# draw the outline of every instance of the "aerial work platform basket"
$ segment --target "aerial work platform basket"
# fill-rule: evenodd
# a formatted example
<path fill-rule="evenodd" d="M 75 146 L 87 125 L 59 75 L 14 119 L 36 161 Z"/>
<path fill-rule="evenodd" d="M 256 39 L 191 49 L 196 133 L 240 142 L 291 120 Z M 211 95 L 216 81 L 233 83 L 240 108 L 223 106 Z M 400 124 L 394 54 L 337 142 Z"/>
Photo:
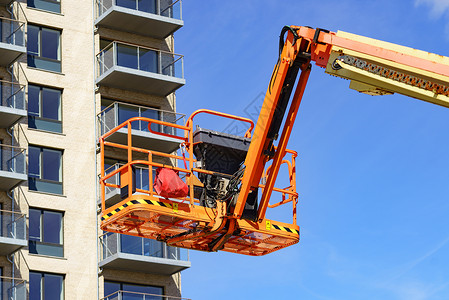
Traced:
<path fill-rule="evenodd" d="M 100 137 L 101 173 L 101 230 L 143 237 L 163 241 L 172 246 L 204 251 L 224 251 L 256 256 L 264 255 L 297 243 L 299 239 L 299 228 L 296 223 L 296 209 L 297 203 L 295 163 L 296 152 L 289 150 L 284 151 L 281 161 L 288 173 L 284 176 L 289 185 L 285 188 L 271 187 L 273 198 L 280 199 L 274 204 L 268 204 L 269 210 L 287 204 L 292 206 L 292 219 L 290 224 L 265 218 L 265 207 L 260 207 L 260 199 L 271 171 L 271 165 L 266 166 L 259 184 L 246 195 L 239 195 L 246 167 L 244 163 L 252 137 L 254 123 L 249 119 L 206 110 L 198 110 L 191 115 L 184 126 L 149 118 L 137 117 L 130 119 Z M 151 142 L 146 148 L 133 146 L 132 122 L 139 122 L 146 125 L 150 133 L 159 137 L 179 140 L 181 148 L 178 152 L 168 153 L 151 150 Z M 247 123 L 249 127 L 243 137 L 200 128 L 193 128 L 193 118 L 200 113 L 213 115 Z M 166 197 L 155 184 L 161 169 L 170 170 L 174 180 L 178 180 L 187 193 L 177 197 Z M 111 171 L 104 169 L 108 151 L 121 151 L 127 158 L 125 164 Z M 120 192 L 121 201 L 110 206 L 105 195 L 107 190 L 115 189 Z M 127 129 L 127 142 L 120 144 L 107 139 L 120 130 Z M 136 184 L 136 168 L 147 170 L 144 183 Z M 240 198 L 246 199 L 240 215 L 234 212 Z M 168 131 L 161 128 L 175 128 Z M 115 177 L 120 180 L 110 180 Z"/>

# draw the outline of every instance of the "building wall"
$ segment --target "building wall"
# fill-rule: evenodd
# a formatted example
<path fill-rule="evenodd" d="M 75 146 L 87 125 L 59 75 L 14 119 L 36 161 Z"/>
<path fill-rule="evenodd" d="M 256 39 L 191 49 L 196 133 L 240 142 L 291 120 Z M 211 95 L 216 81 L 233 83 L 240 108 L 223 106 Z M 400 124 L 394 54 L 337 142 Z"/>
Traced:
<path fill-rule="evenodd" d="M 27 148 L 31 145 L 63 150 L 62 168 L 63 194 L 59 195 L 28 190 L 27 182 L 14 190 L 15 201 L 13 205 L 6 192 L 0 192 L 0 202 L 5 210 L 16 210 L 28 214 L 29 207 L 63 212 L 63 236 L 64 254 L 62 258 L 31 254 L 26 247 L 15 253 L 13 258 L 15 263 L 14 270 L 7 256 L 0 256 L 0 267 L 3 267 L 3 276 L 14 277 L 28 280 L 30 271 L 64 274 L 64 299 L 96 299 L 103 297 L 103 281 L 108 280 L 164 287 L 164 294 L 172 296 L 181 296 L 181 275 L 165 276 L 98 268 L 98 237 L 101 233 L 98 226 L 98 181 L 99 165 L 97 161 L 97 115 L 101 110 L 101 98 L 104 97 L 134 104 L 160 108 L 164 110 L 175 111 L 176 101 L 174 94 L 164 97 L 106 87 L 96 87 L 95 82 L 95 56 L 100 50 L 100 38 L 120 41 L 173 52 L 174 46 L 173 36 L 160 40 L 104 28 L 94 28 L 93 0 L 61 0 L 61 14 L 53 13 L 27 7 L 25 0 L 21 4 L 28 23 L 61 30 L 61 51 L 62 71 L 59 73 L 28 67 L 25 54 L 14 65 L 16 79 L 23 83 L 62 89 L 62 134 L 28 128 L 26 117 L 13 127 L 14 141 L 5 129 L 0 129 L 0 139 L 3 143 Z M 0 78 L 9 79 L 10 75 L 5 68 L 0 68 Z M 5 8 L 0 8 L 0 16 L 10 16 Z"/>
<path fill-rule="evenodd" d="M 53 195 L 28 190 L 26 186 L 23 187 L 29 206 L 39 208 L 64 212 L 63 227 L 64 258 L 59 258 L 30 254 L 23 250 L 26 260 L 26 267 L 21 276 L 28 278 L 27 270 L 64 274 L 64 289 L 65 299 L 97 299 L 97 242 L 95 200 L 96 179 L 95 172 L 95 124 L 93 117 L 95 107 L 93 99 L 94 94 L 93 51 L 94 53 L 92 27 L 93 21 L 91 0 L 81 1 L 61 1 L 61 15 L 30 8 L 24 9 L 29 23 L 61 30 L 61 50 L 62 72 L 58 73 L 30 68 L 24 62 L 22 65 L 29 83 L 62 89 L 62 134 L 46 132 L 27 128 L 27 124 L 21 124 L 27 141 L 21 145 L 27 148 L 27 144 L 36 145 L 63 150 L 63 159 L 62 163 L 63 195 Z"/>

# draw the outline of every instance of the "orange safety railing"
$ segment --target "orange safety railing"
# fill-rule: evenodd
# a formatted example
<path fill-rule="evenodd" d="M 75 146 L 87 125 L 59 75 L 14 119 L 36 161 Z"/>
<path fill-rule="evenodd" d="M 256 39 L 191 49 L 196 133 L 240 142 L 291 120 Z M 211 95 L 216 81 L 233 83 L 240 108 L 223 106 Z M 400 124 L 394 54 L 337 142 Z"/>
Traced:
<path fill-rule="evenodd" d="M 274 204 L 268 204 L 268 208 L 275 208 L 288 203 L 292 202 L 293 208 L 292 206 L 293 212 L 293 223 L 291 224 L 297 225 L 297 212 L 298 194 L 296 191 L 296 158 L 298 155 L 296 151 L 291 150 L 287 149 L 285 152 L 291 155 L 291 161 L 284 159 L 282 160 L 282 164 L 286 164 L 288 168 L 289 177 L 289 181 L 290 185 L 285 188 L 278 188 L 274 187 L 272 191 L 281 193 L 282 200 Z M 266 178 L 271 168 L 271 165 L 265 169 L 264 174 L 263 180 Z M 261 184 L 259 187 L 263 188 L 266 186 Z"/>
<path fill-rule="evenodd" d="M 210 243 L 225 225 L 216 225 L 225 222 L 226 216 L 226 211 L 219 212 L 225 204 L 217 203 L 217 208 L 202 207 L 198 195 L 198 189 L 202 189 L 202 184 L 195 175 L 201 174 L 220 175 L 229 178 L 233 174 L 221 174 L 196 166 L 197 161 L 194 155 L 193 149 L 194 117 L 201 113 L 208 114 L 248 123 L 249 127 L 244 136 L 250 138 L 255 124 L 249 119 L 207 110 L 197 110 L 187 119 L 186 126 L 142 117 L 134 117 L 121 124 L 100 137 L 101 167 L 100 181 L 101 189 L 102 229 L 108 231 L 128 234 L 163 240 L 195 231 L 202 227 L 209 233 L 196 235 L 204 240 L 201 244 Z M 268 248 L 256 253 L 249 250 L 243 254 L 256 255 L 262 255 L 273 251 L 296 242 L 299 237 L 299 229 L 296 223 L 296 207 L 298 196 L 296 192 L 295 160 L 297 153 L 287 149 L 282 162 L 287 165 L 289 186 L 285 188 L 273 188 L 273 192 L 281 196 L 281 201 L 269 206 L 270 209 L 292 202 L 293 206 L 293 219 L 291 224 L 282 223 L 269 220 L 262 224 L 254 225 L 252 221 L 238 220 L 241 230 L 247 232 L 245 238 L 246 244 L 265 244 L 257 237 L 252 237 L 252 231 L 267 231 L 266 241 L 271 240 L 275 243 Z M 132 122 L 147 122 L 149 133 L 164 138 L 177 139 L 183 147 L 179 152 L 168 153 L 132 146 Z M 154 176 L 152 171 L 156 168 L 169 168 L 176 171 L 189 188 L 188 196 L 182 198 L 166 198 L 158 196 L 154 188 Z M 104 165 L 106 148 L 120 149 L 126 153 L 126 163 L 106 174 Z M 105 197 L 105 187 L 119 189 L 127 188 L 128 197 L 112 207 L 108 207 Z M 133 187 L 132 172 L 133 166 L 145 166 L 148 170 L 148 184 L 139 188 Z M 204 245 L 198 245 L 193 238 L 189 240 L 177 238 L 173 246 L 205 250 Z M 127 141 L 125 145 L 107 140 L 122 128 L 127 128 Z M 133 213 L 131 203 L 138 205 L 150 204 L 151 200 L 159 205 L 147 208 L 149 213 L 143 213 L 140 207 L 138 213 Z M 177 129 L 176 134 L 169 134 L 153 130 L 151 124 L 156 124 Z M 233 252 L 244 251 L 235 249 L 240 242 L 241 237 L 237 236 L 230 239 L 229 247 L 222 250 Z M 293 237 L 288 239 L 284 242 L 271 232 L 271 221 L 275 229 L 281 228 L 277 234 L 293 233 Z M 176 217 L 180 220 L 163 225 L 160 216 Z M 119 183 L 108 180 L 115 176 L 120 176 L 123 180 Z M 264 172 L 265 178 L 270 171 L 270 165 Z M 265 187 L 262 181 L 258 186 L 262 191 Z M 172 165 L 160 161 L 165 159 L 170 160 Z M 119 220 L 122 213 L 124 220 Z"/>

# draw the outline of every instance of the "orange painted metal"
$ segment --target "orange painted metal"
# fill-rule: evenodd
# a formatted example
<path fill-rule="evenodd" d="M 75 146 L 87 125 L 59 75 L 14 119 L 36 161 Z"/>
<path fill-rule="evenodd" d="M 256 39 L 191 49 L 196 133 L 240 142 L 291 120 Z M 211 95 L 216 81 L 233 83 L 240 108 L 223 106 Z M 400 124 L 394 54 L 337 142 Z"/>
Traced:
<path fill-rule="evenodd" d="M 153 160 L 157 157 L 166 157 L 180 162 L 184 157 L 181 155 L 158 152 L 132 146 L 132 133 L 129 129 L 133 122 L 157 123 L 163 126 L 174 126 L 170 123 L 138 117 L 129 120 L 115 128 L 100 138 L 101 172 L 101 200 L 102 214 L 101 229 L 107 231 L 166 241 L 168 245 L 204 251 L 215 251 L 219 250 L 250 255 L 264 255 L 298 242 L 299 238 L 299 228 L 296 224 L 291 224 L 267 220 L 260 223 L 243 220 L 236 220 L 228 216 L 226 203 L 218 201 L 217 208 L 200 207 L 198 199 L 194 198 L 193 183 L 188 185 L 192 191 L 187 197 L 182 199 L 162 198 L 155 193 L 151 175 L 146 189 L 142 188 L 136 189 L 136 193 L 132 194 L 131 166 L 143 166 L 152 169 L 158 167 L 168 167 L 187 177 L 200 173 L 211 174 L 217 174 L 210 171 L 191 167 L 187 169 L 183 167 L 168 166 Z M 115 148 L 127 151 L 128 162 L 122 166 L 106 174 L 104 168 L 105 153 L 107 148 Z M 130 196 L 109 208 L 105 198 L 105 188 L 119 188 L 128 185 Z M 191 133 L 193 129 L 193 116 L 190 116 L 188 126 L 176 126 L 183 141 L 188 150 L 193 149 L 193 139 Z M 127 125 L 128 131 L 127 144 L 120 144 L 107 141 L 108 137 Z M 286 194 L 296 199 L 298 194 L 290 188 L 284 189 L 275 188 L 275 193 Z M 248 122 L 251 129 L 255 126 L 250 120 L 225 114 L 227 118 Z M 115 176 L 122 176 L 120 186 L 114 183 L 107 183 Z M 147 154 L 145 159 L 133 160 L 134 153 Z M 192 167 L 195 161 L 193 154 L 186 159 Z M 294 165 L 295 155 L 291 155 L 290 165 Z M 269 229 L 264 225 L 267 221 L 274 225 Z M 294 176 L 287 174 L 290 182 Z M 250 136 L 252 130 L 248 130 L 246 135 Z M 219 112 L 211 114 L 222 116 Z M 209 114 L 210 111 L 200 111 Z M 260 189 L 266 188 L 261 184 Z"/>
<path fill-rule="evenodd" d="M 304 45 L 301 40 L 294 42 L 293 35 L 289 33 L 280 57 L 279 62 L 275 67 L 272 77 L 274 80 L 269 84 L 253 136 L 245 162 L 246 169 L 243 178 L 239 196 L 233 215 L 234 218 L 239 219 L 243 212 L 245 206 L 247 195 L 253 190 L 257 188 L 265 166 L 269 159 L 269 155 L 263 151 L 271 151 L 268 148 L 271 141 L 267 137 L 275 112 L 278 107 L 279 98 L 284 87 L 284 83 L 288 72 L 294 62 L 297 54 L 306 49 L 302 49 Z M 263 218 L 259 208 L 259 222 Z M 261 203 L 259 207 L 266 207 L 267 203 Z M 264 190 L 265 194 L 270 192 Z"/>
<path fill-rule="evenodd" d="M 195 112 L 188 118 L 185 126 L 139 117 L 130 119 L 104 135 L 100 139 L 101 163 L 104 164 L 105 148 L 115 148 L 126 150 L 128 161 L 125 165 L 105 175 L 104 165 L 101 169 L 101 180 L 102 212 L 101 229 L 108 231 L 133 235 L 165 241 L 168 245 L 204 251 L 215 251 L 219 250 L 256 256 L 270 253 L 299 242 L 299 228 L 296 222 L 296 207 L 298 196 L 296 192 L 296 152 L 285 149 L 291 133 L 310 70 L 310 58 L 302 59 L 300 68 L 301 74 L 298 85 L 286 117 L 287 121 L 276 147 L 267 136 L 272 126 L 285 85 L 291 85 L 295 82 L 286 82 L 287 77 L 291 80 L 290 70 L 295 63 L 298 53 L 311 52 L 311 44 L 306 38 L 297 40 L 289 33 L 279 61 L 274 70 L 256 127 L 250 119 L 202 109 Z M 194 180 L 189 179 L 199 173 L 212 174 L 216 173 L 196 167 L 193 151 L 193 118 L 201 113 L 209 114 L 249 123 L 249 127 L 244 136 L 252 139 L 244 164 L 245 168 L 241 180 L 240 191 L 235 205 L 231 206 L 226 202 L 218 201 L 216 208 L 202 207 L 195 195 Z M 188 168 L 172 166 L 189 185 L 189 195 L 182 199 L 162 198 L 155 193 L 151 176 L 146 189 L 131 187 L 134 181 L 124 176 L 133 176 L 131 171 L 133 165 L 145 166 L 151 169 L 164 166 L 156 160 L 162 157 L 177 161 L 184 161 Z M 148 123 L 149 130 L 152 134 L 179 139 L 189 155 L 168 154 L 132 146 L 131 123 L 139 121 Z M 105 188 L 118 188 L 117 184 L 108 183 L 108 179 L 122 174 L 122 182 L 128 185 L 128 198 L 108 208 L 105 197 Z M 241 218 L 248 194 L 257 188 L 262 192 L 257 219 L 249 220 Z M 267 208 L 273 208 L 292 203 L 292 223 L 285 223 L 264 218 Z M 288 163 L 288 187 L 283 189 L 274 186 L 281 163 Z M 109 142 L 107 138 L 125 126 L 128 130 L 127 145 Z M 177 128 L 179 135 L 175 136 L 151 130 L 151 124 Z M 268 203 L 272 193 L 279 194 L 282 200 L 271 207 Z M 133 153 L 147 153 L 147 160 L 133 160 Z M 261 177 L 266 174 L 266 184 L 261 184 Z M 268 173 L 265 165 L 272 160 Z M 136 193 L 131 193 L 134 188 Z"/>
<path fill-rule="evenodd" d="M 289 112 L 287 115 L 282 134 L 279 141 L 273 160 L 270 171 L 267 177 L 267 182 L 261 198 L 258 213 L 258 220 L 262 221 L 265 215 L 277 177 L 279 169 L 285 155 L 287 144 L 291 134 L 301 101 L 311 69 L 310 63 L 306 63 L 299 79 L 295 93 L 293 97 Z"/>
<path fill-rule="evenodd" d="M 271 78 L 258 120 L 256 125 L 249 119 L 203 109 L 195 111 L 187 120 L 186 125 L 181 125 L 140 117 L 132 118 L 100 137 L 101 167 L 101 198 L 102 218 L 100 227 L 104 230 L 155 239 L 165 241 L 168 245 L 204 251 L 225 251 L 255 256 L 264 255 L 292 245 L 299 241 L 299 228 L 297 224 L 296 159 L 297 153 L 286 148 L 290 137 L 311 69 L 312 60 L 320 67 L 326 67 L 333 47 L 336 46 L 435 73 L 449 76 L 449 66 L 380 47 L 341 37 L 325 30 L 291 26 L 287 28 L 288 34 Z M 201 173 L 213 175 L 217 173 L 197 166 L 193 151 L 194 118 L 199 114 L 207 114 L 248 123 L 249 127 L 244 136 L 252 139 L 244 163 L 244 167 L 236 203 L 232 204 L 218 199 L 216 208 L 201 206 L 195 188 L 196 176 Z M 155 135 L 177 139 L 181 145 L 182 154 L 151 151 L 151 146 L 140 148 L 132 146 L 131 122 L 146 122 L 151 133 Z M 177 171 L 189 187 L 189 194 L 183 198 L 164 198 L 157 195 L 153 188 L 152 170 L 158 167 L 167 167 Z M 110 148 L 120 149 L 127 152 L 127 164 L 105 175 L 104 167 L 105 151 Z M 259 190 L 261 194 L 256 219 L 242 218 L 248 196 L 254 190 Z M 266 219 L 267 212 L 271 209 L 292 204 L 292 220 L 288 223 Z M 123 188 L 127 185 L 129 197 L 118 203 L 108 207 L 105 197 L 105 188 Z M 144 187 L 139 188 L 133 187 L 133 165 L 149 168 L 149 178 Z M 287 180 L 289 184 L 286 188 L 274 187 L 282 164 L 286 164 L 288 172 Z M 126 127 L 128 136 L 126 144 L 113 143 L 107 139 L 120 129 Z M 156 124 L 177 129 L 176 135 L 156 131 L 151 129 L 151 124 Z M 120 174 L 122 178 L 120 186 L 107 181 Z M 167 166 L 160 162 L 161 158 L 172 160 L 173 165 Z M 274 195 L 279 195 L 281 200 L 273 204 L 268 203 Z M 137 154 L 141 154 L 138 160 L 132 158 Z M 301 74 L 295 85 L 297 73 Z M 282 109 L 281 118 L 278 110 Z M 289 94 L 294 91 L 292 99 Z"/>
<path fill-rule="evenodd" d="M 355 51 L 409 66 L 439 74 L 449 76 L 449 65 L 437 63 L 434 61 L 380 47 L 378 45 L 368 44 L 342 37 L 337 36 L 335 32 L 329 32 L 321 31 L 318 36 L 315 42 L 314 41 L 315 34 L 318 30 L 312 28 L 300 26 L 290 26 L 297 31 L 297 34 L 302 38 L 312 42 L 312 60 L 316 62 L 316 64 L 322 67 L 326 66 L 332 46 L 335 46 Z"/>

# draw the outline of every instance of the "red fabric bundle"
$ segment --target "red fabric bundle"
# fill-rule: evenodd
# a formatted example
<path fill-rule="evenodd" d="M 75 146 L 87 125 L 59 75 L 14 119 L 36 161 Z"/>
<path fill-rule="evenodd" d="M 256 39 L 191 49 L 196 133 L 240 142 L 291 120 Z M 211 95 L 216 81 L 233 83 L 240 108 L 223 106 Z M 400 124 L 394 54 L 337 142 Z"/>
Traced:
<path fill-rule="evenodd" d="M 187 196 L 189 191 L 187 184 L 182 181 L 176 172 L 171 169 L 165 168 L 157 168 L 156 171 L 156 175 L 154 184 L 154 188 L 157 194 L 163 197 L 168 198 L 182 198 Z"/>

